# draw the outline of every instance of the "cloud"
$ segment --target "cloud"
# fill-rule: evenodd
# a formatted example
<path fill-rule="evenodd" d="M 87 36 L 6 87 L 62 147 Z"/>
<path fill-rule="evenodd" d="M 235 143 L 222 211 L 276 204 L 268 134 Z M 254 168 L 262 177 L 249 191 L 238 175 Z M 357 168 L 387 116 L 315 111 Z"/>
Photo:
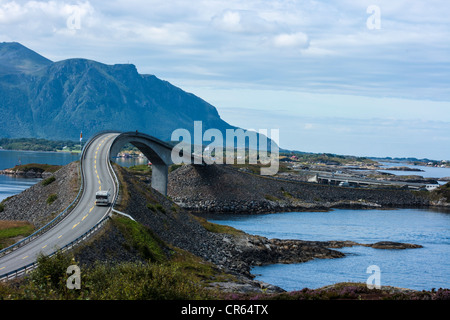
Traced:
<path fill-rule="evenodd" d="M 308 47 L 309 45 L 309 41 L 308 37 L 305 33 L 301 32 L 296 32 L 298 33 L 286 34 L 280 34 L 274 37 L 273 42 L 274 46 L 280 48 L 287 48 L 294 47 L 304 49 Z"/>
<path fill-rule="evenodd" d="M 266 33 L 271 32 L 277 28 L 276 24 L 265 19 L 260 16 L 257 11 L 244 10 L 225 10 L 217 14 L 211 18 L 211 25 L 220 30 L 234 33 L 253 34 L 257 34 L 261 35 Z"/>
<path fill-rule="evenodd" d="M 312 117 L 309 121 L 293 122 L 284 130 L 308 129 L 303 132 L 313 133 L 322 128 L 313 117 L 333 114 L 343 118 L 369 119 L 388 114 L 397 119 L 418 120 L 448 119 L 450 75 L 450 21 L 448 17 L 450 2 L 443 0 L 421 1 L 399 0 L 324 1 L 310 0 L 295 1 L 275 0 L 198 0 L 194 4 L 183 0 L 115 0 L 13 1 L 0 1 L 0 41 L 18 41 L 54 61 L 75 57 L 83 57 L 107 63 L 134 63 L 141 73 L 152 73 L 183 88 L 209 88 L 199 96 L 209 100 L 221 110 L 222 105 L 216 97 L 221 88 L 229 88 L 226 106 L 267 110 L 269 105 L 286 118 L 293 115 Z M 374 4 L 380 8 L 381 29 L 369 30 L 366 23 L 370 16 L 366 8 Z M 357 105 L 355 101 L 362 101 L 362 96 L 384 98 L 374 103 Z M 304 92 L 321 96 L 321 101 L 310 99 Z M 248 120 L 244 114 L 235 112 L 245 125 Z M 235 88 L 249 90 L 244 94 L 235 94 Z M 433 102 L 443 102 L 438 109 Z M 266 114 L 268 124 L 274 119 Z M 311 135 L 311 145 L 318 141 Z M 347 96 L 336 100 L 336 95 Z M 433 105 L 434 111 L 430 111 L 429 103 Z M 395 101 L 386 98 L 400 99 Z"/>

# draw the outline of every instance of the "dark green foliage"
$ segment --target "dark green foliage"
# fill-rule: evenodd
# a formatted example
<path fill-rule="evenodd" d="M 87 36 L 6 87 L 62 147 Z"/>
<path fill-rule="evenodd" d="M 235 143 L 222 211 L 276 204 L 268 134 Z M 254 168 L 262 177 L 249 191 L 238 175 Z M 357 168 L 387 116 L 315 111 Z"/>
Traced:
<path fill-rule="evenodd" d="M 0 145 L 3 149 L 8 150 L 18 150 L 41 151 L 59 151 L 66 147 L 71 150 L 75 150 L 76 149 L 80 150 L 80 146 L 78 142 L 67 140 L 64 141 L 60 140 L 55 141 L 51 140 L 31 138 L 17 138 L 13 139 L 9 138 L 0 138 Z"/>
<path fill-rule="evenodd" d="M 159 203 L 155 204 L 148 203 L 147 206 L 147 208 L 151 210 L 152 212 L 156 212 L 158 211 L 164 213 L 166 213 L 166 211 L 164 207 L 160 204 Z"/>
<path fill-rule="evenodd" d="M 166 257 L 163 249 L 165 246 L 163 242 L 153 234 L 153 232 L 148 228 L 138 223 L 127 218 L 118 217 L 113 220 L 113 222 L 125 236 L 127 240 L 128 246 L 133 248 L 138 251 L 145 260 L 149 260 L 155 262 L 162 262 L 166 260 Z"/>
<path fill-rule="evenodd" d="M 49 205 L 53 203 L 58 197 L 57 194 L 50 194 L 48 198 L 47 199 L 47 204 L 49 204 Z"/>
<path fill-rule="evenodd" d="M 46 186 L 50 184 L 56 180 L 57 179 L 53 176 L 50 177 L 42 181 L 42 185 Z"/>
<path fill-rule="evenodd" d="M 196 280 L 185 273 L 177 263 L 170 264 L 138 263 L 124 263 L 113 266 L 98 264 L 90 268 L 80 266 L 80 289 L 67 289 L 67 280 L 71 274 L 66 274 L 69 265 L 79 265 L 69 254 L 59 252 L 52 257 L 40 256 L 38 260 L 38 266 L 31 274 L 21 287 L 4 285 L 0 283 L 0 299 L 41 300 L 87 299 L 92 300 L 169 300 L 204 299 L 208 298 L 208 292 L 200 286 Z"/>

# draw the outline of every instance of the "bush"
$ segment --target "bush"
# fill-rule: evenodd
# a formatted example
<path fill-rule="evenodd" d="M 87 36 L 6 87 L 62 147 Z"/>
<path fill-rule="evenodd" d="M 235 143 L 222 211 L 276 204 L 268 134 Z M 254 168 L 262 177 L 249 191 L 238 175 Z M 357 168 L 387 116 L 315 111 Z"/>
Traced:
<path fill-rule="evenodd" d="M 90 289 L 90 299 L 103 300 L 171 300 L 200 299 L 206 296 L 203 290 L 192 281 L 190 281 L 177 265 L 157 264 L 129 263 L 125 263 L 111 268 L 104 265 L 98 265 L 82 279 L 82 285 L 87 282 Z"/>
<path fill-rule="evenodd" d="M 56 180 L 57 179 L 53 176 L 50 177 L 42 181 L 42 185 L 45 186 L 49 185 L 50 184 Z"/>
<path fill-rule="evenodd" d="M 69 294 L 71 290 L 67 289 L 66 282 L 69 276 L 66 272 L 68 267 L 76 263 L 72 256 L 58 251 L 51 257 L 40 254 L 37 260 L 38 267 L 31 273 L 30 279 L 24 291 L 25 299 L 42 299 L 42 297 L 46 297 L 46 299 L 58 299 Z"/>
<path fill-rule="evenodd" d="M 150 203 L 148 203 L 147 206 L 147 208 L 151 210 L 152 212 L 156 212 L 159 211 L 163 213 L 166 213 L 166 211 L 164 207 L 160 204 L 159 203 L 154 205 Z"/>
<path fill-rule="evenodd" d="M 162 262 L 166 260 L 166 257 L 163 249 L 165 246 L 163 242 L 147 227 L 129 219 L 121 217 L 118 217 L 113 220 L 113 222 L 125 236 L 127 240 L 127 245 L 133 248 L 138 251 L 141 256 L 146 260 L 149 260 L 155 262 Z"/>
<path fill-rule="evenodd" d="M 179 264 L 126 262 L 114 266 L 98 263 L 91 267 L 81 266 L 80 282 L 81 288 L 76 290 L 67 288 L 67 280 L 70 276 L 67 272 L 67 267 L 78 264 L 69 253 L 58 252 L 51 257 L 41 255 L 38 259 L 38 266 L 31 274 L 24 286 L 20 289 L 16 287 L 7 288 L 0 285 L 0 298 L 32 300 L 61 300 L 65 299 L 70 300 L 78 299 L 97 300 L 179 300 L 208 299 L 208 292 L 200 286 L 198 282 L 184 272 Z"/>
<path fill-rule="evenodd" d="M 53 203 L 58 197 L 57 194 L 51 194 L 47 199 L 47 204 L 49 204 L 49 205 Z"/>

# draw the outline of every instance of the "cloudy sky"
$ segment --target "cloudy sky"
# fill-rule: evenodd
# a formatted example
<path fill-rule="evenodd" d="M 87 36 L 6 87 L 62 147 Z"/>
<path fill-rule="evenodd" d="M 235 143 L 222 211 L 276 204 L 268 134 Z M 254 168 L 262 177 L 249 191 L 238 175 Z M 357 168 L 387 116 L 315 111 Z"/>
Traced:
<path fill-rule="evenodd" d="M 334 1 L 256 0 L 139 1 L 135 0 L 100 1 L 21 1 L 0 0 L 0 41 L 17 41 L 54 61 L 78 57 L 92 59 L 108 64 L 133 63 L 140 73 L 152 74 L 199 96 L 215 106 L 223 119 L 236 126 L 255 129 L 279 129 L 280 147 L 310 152 L 325 152 L 366 156 L 381 156 L 450 159 L 450 2 L 445 0 L 338 0 Z"/>

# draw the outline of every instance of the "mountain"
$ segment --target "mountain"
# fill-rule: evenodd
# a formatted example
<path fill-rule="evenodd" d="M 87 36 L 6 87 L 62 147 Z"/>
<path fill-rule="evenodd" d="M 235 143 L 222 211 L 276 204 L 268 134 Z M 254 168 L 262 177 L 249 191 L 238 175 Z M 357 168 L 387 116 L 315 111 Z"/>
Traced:
<path fill-rule="evenodd" d="M 139 74 L 133 64 L 121 64 L 109 65 L 86 59 L 71 59 L 53 62 L 18 43 L 0 43 L 0 137 L 9 138 L 43 138 L 53 140 L 78 140 L 81 130 L 87 138 L 99 131 L 106 130 L 133 131 L 138 130 L 164 140 L 169 140 L 173 131 L 179 128 L 189 129 L 193 138 L 194 121 L 202 121 L 203 129 L 215 128 L 223 131 L 236 128 L 221 119 L 215 107 L 198 97 L 152 75 Z"/>
<path fill-rule="evenodd" d="M 19 72 L 29 73 L 49 65 L 53 62 L 52 61 L 27 48 L 20 44 L 16 42 L 10 43 L 0 43 L 0 74 L 5 74 Z"/>

